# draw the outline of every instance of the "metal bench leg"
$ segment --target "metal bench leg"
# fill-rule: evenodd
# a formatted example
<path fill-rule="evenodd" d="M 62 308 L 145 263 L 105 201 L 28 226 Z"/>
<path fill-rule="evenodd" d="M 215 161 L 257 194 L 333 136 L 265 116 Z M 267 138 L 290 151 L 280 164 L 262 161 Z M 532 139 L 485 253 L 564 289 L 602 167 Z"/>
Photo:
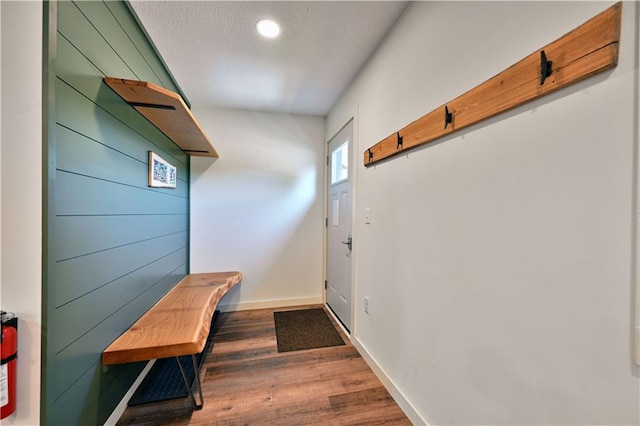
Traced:
<path fill-rule="evenodd" d="M 189 384 L 185 373 L 180 361 L 179 357 L 176 357 L 176 361 L 180 369 L 185 385 L 192 400 L 195 410 L 199 410 L 203 408 L 203 395 L 199 378 L 199 373 L 197 367 L 196 357 L 194 353 L 192 356 L 193 367 L 195 375 L 195 379 L 200 398 L 200 404 L 197 403 L 194 395 Z"/>

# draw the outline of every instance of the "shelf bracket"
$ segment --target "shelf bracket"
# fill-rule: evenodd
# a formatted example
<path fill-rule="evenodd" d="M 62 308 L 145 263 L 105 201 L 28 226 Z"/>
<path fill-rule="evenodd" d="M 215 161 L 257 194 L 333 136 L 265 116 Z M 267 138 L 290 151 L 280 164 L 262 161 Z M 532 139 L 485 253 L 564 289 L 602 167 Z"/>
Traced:
<path fill-rule="evenodd" d="M 127 102 L 130 106 L 135 107 L 154 108 L 156 109 L 171 110 L 175 111 L 177 107 L 169 105 L 156 104 L 140 102 Z"/>

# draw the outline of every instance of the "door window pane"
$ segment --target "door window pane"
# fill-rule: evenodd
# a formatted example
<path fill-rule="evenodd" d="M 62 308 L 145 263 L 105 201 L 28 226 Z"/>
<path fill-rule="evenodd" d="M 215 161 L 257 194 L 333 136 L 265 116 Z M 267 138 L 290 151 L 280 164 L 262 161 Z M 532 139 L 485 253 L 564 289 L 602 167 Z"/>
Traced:
<path fill-rule="evenodd" d="M 331 168 L 331 183 L 334 184 L 341 181 L 348 179 L 348 165 L 349 161 L 348 156 L 348 145 L 349 141 L 348 140 L 333 152 L 332 151 Z"/>

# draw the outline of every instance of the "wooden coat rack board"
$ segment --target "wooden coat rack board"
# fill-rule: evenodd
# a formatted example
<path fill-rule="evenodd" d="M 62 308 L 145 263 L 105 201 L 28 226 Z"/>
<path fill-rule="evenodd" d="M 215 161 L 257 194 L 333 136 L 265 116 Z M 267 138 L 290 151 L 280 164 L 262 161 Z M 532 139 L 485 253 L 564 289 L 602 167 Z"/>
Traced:
<path fill-rule="evenodd" d="M 573 84 L 617 66 L 620 36 L 622 3 L 619 2 L 567 34 L 462 95 L 430 112 L 374 145 L 364 152 L 364 165 L 368 166 L 417 146 L 423 145 Z"/>

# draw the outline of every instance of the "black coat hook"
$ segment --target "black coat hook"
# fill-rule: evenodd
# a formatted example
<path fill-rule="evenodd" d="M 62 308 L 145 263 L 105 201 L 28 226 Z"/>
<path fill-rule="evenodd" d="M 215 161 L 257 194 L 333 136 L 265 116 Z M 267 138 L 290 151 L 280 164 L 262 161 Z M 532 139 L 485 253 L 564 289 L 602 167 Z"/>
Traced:
<path fill-rule="evenodd" d="M 553 71 L 552 66 L 552 61 L 548 61 L 544 50 L 543 49 L 540 53 L 541 58 L 540 79 L 540 85 L 543 85 L 547 77 L 551 75 Z"/>
<path fill-rule="evenodd" d="M 372 153 L 371 148 L 368 149 L 369 162 L 371 162 L 373 159 L 373 151 Z"/>
<path fill-rule="evenodd" d="M 399 134 L 401 133 L 397 132 L 397 145 L 396 149 L 399 149 L 403 147 L 403 137 Z"/>
<path fill-rule="evenodd" d="M 448 106 L 445 106 L 445 122 L 444 129 L 446 129 L 448 125 L 448 124 L 452 124 L 453 117 L 453 113 L 448 110 Z"/>

